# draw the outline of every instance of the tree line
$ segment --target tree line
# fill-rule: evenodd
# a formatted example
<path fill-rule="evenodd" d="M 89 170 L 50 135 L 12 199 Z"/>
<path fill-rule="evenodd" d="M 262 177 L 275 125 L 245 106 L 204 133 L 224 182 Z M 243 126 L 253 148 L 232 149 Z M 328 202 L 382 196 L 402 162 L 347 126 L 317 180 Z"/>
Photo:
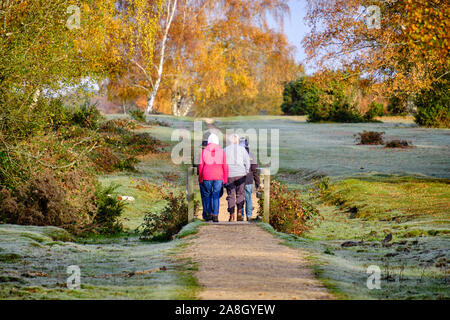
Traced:
<path fill-rule="evenodd" d="M 302 41 L 308 56 L 308 62 L 313 62 L 318 66 L 318 70 L 313 76 L 299 79 L 286 85 L 284 93 L 283 111 L 292 114 L 308 114 L 311 121 L 361 121 L 383 113 L 400 114 L 413 111 L 417 124 L 428 126 L 449 127 L 450 123 L 449 78 L 449 66 L 448 51 L 450 47 L 448 34 L 450 6 L 447 0 L 388 0 L 384 1 L 346 0 L 341 1 L 307 0 L 308 10 L 306 18 L 312 30 Z"/>

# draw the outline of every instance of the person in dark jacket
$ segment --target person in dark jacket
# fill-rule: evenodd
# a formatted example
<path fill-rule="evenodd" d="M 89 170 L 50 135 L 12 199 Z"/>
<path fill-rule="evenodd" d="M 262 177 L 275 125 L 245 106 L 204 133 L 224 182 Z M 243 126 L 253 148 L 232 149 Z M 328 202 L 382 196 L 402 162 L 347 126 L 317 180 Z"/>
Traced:
<path fill-rule="evenodd" d="M 249 151 L 249 146 L 248 139 L 242 138 L 240 140 L 240 145 L 244 147 L 249 154 L 250 162 L 250 169 L 246 177 L 244 190 L 245 196 L 245 212 L 243 206 L 242 211 L 242 218 L 243 220 L 246 214 L 248 221 L 252 219 L 253 204 L 252 203 L 253 183 L 255 183 L 256 190 L 258 190 L 260 186 L 260 182 L 256 157 Z"/>

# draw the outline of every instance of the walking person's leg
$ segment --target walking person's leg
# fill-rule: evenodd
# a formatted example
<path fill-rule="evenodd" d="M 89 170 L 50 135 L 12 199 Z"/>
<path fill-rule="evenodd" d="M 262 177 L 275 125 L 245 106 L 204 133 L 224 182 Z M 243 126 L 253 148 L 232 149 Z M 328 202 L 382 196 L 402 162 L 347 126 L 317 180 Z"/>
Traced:
<path fill-rule="evenodd" d="M 234 183 L 235 179 L 236 178 L 232 177 L 228 179 L 228 183 L 226 187 L 227 191 L 227 198 L 226 198 L 228 206 L 228 211 L 230 215 L 229 222 L 234 221 L 234 215 L 236 204 L 236 187 Z"/>
<path fill-rule="evenodd" d="M 204 220 L 207 220 L 207 213 L 206 209 L 207 205 L 206 206 L 205 188 L 203 181 L 202 183 L 199 183 L 200 193 L 201 197 L 202 205 L 203 210 L 202 217 Z"/>
<path fill-rule="evenodd" d="M 207 221 L 212 220 L 212 197 L 213 181 L 209 180 L 204 180 L 203 182 L 204 186 L 204 190 L 205 202 Z"/>
<path fill-rule="evenodd" d="M 244 190 L 245 186 L 245 180 L 246 178 L 247 177 L 243 176 L 238 178 L 235 182 L 236 196 L 236 202 L 237 212 L 241 213 L 244 206 L 245 200 Z M 237 221 L 242 221 L 242 215 L 238 214 L 237 219 Z"/>
<path fill-rule="evenodd" d="M 253 184 L 249 184 L 245 185 L 245 212 L 246 210 L 247 221 L 251 219 L 252 217 L 253 206 L 252 201 Z"/>
<path fill-rule="evenodd" d="M 216 180 L 213 182 L 212 195 L 212 210 L 213 220 L 214 222 L 218 222 L 219 209 L 220 205 L 220 193 L 222 189 L 222 180 Z"/>

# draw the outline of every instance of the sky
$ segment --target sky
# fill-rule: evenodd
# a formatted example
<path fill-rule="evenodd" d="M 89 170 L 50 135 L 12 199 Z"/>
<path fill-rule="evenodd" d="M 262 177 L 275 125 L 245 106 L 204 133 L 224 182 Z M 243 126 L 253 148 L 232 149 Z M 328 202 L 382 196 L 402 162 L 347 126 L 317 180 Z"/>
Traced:
<path fill-rule="evenodd" d="M 308 74 L 312 74 L 314 70 L 313 66 L 305 64 L 306 55 L 301 43 L 304 36 L 308 33 L 310 28 L 305 24 L 304 19 L 306 12 L 306 1 L 302 0 L 289 0 L 290 12 L 290 17 L 285 17 L 284 27 L 284 31 L 288 38 L 289 42 L 297 48 L 295 56 L 297 62 L 303 63 L 305 67 L 305 72 Z M 275 22 L 269 18 L 269 23 L 275 27 Z"/>

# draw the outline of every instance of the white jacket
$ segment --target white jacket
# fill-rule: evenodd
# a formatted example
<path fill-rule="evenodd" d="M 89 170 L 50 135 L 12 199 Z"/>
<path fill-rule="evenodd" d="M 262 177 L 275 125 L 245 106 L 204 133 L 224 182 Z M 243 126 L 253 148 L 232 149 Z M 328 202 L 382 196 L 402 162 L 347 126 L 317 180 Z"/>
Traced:
<path fill-rule="evenodd" d="M 244 147 L 240 146 L 237 144 L 231 144 L 224 149 L 229 170 L 228 176 L 229 178 L 233 177 L 246 176 L 250 169 L 250 159 L 248 154 Z"/>

